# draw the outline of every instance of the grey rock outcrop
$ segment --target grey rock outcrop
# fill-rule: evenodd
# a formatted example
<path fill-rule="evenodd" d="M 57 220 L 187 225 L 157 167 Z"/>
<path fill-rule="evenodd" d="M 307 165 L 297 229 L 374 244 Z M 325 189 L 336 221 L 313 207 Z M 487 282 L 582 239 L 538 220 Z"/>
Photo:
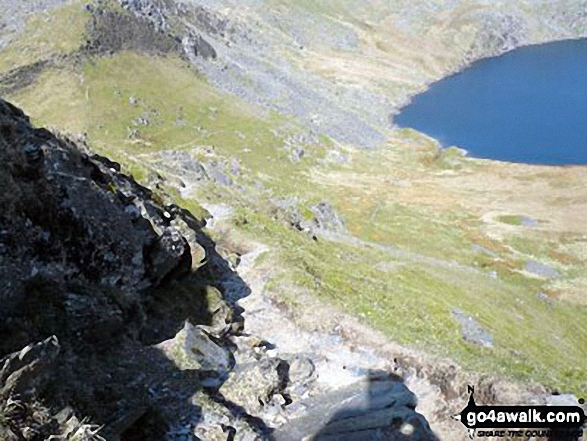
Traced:
<path fill-rule="evenodd" d="M 161 343 L 157 347 L 163 351 L 167 356 L 171 360 L 175 363 L 177 367 L 183 370 L 199 370 L 214 371 L 221 375 L 226 375 L 234 363 L 231 357 L 230 351 L 215 343 L 212 339 L 206 332 L 186 321 L 184 328 L 172 339 Z"/>
<path fill-rule="evenodd" d="M 183 38 L 182 42 L 184 51 L 185 51 L 188 57 L 194 56 L 199 57 L 206 59 L 214 59 L 218 56 L 212 45 L 205 40 L 201 35 L 191 34 Z"/>
<path fill-rule="evenodd" d="M 95 5 L 90 7 L 92 18 L 87 27 L 87 31 L 89 38 L 85 50 L 95 53 L 112 53 L 127 50 L 136 50 L 149 53 L 160 54 L 174 53 L 181 54 L 182 48 L 180 40 L 166 32 L 165 19 L 156 13 L 159 9 L 149 2 L 149 11 L 145 14 L 149 19 L 139 14 L 135 14 L 126 10 L 112 10 L 97 1 Z M 124 9 L 133 9 L 128 5 L 123 3 Z"/>
<path fill-rule="evenodd" d="M 2 295 L 4 303 L 0 316 L 4 321 L 11 317 L 22 302 L 34 300 L 39 307 L 48 310 L 65 309 L 75 315 L 76 311 L 103 321 L 88 312 L 103 306 L 102 311 L 111 310 L 112 318 L 123 313 L 120 305 L 103 293 L 88 297 L 87 292 L 97 286 L 107 287 L 111 292 L 125 290 L 136 292 L 156 285 L 172 273 L 179 275 L 189 273 L 191 261 L 189 246 L 183 237 L 169 225 L 171 215 L 151 199 L 152 191 L 140 186 L 131 178 L 120 174 L 118 165 L 106 159 L 84 153 L 67 140 L 55 137 L 43 129 L 33 129 L 21 112 L 3 101 L 0 105 L 0 122 L 4 130 L 2 140 L 3 177 L 1 181 L 5 210 L 0 221 L 2 236 L 0 251 L 0 277 L 4 281 Z M 37 316 L 34 328 L 52 333 Z M 54 319 L 51 326 L 59 326 Z M 47 294 L 52 290 L 60 293 Z"/>
<path fill-rule="evenodd" d="M 485 347 L 493 347 L 493 335 L 487 331 L 472 317 L 457 309 L 453 309 L 452 313 L 455 319 L 461 325 L 461 332 L 464 340 Z"/>
<path fill-rule="evenodd" d="M 525 263 L 524 267 L 524 271 L 528 272 L 536 276 L 547 279 L 555 279 L 560 277 L 560 273 L 554 268 L 550 266 L 540 262 L 534 260 L 530 260 Z"/>
<path fill-rule="evenodd" d="M 320 230 L 335 232 L 344 232 L 346 228 L 344 221 L 340 216 L 328 202 L 323 201 L 312 207 L 311 209 L 315 216 L 314 221 L 316 227 Z"/>

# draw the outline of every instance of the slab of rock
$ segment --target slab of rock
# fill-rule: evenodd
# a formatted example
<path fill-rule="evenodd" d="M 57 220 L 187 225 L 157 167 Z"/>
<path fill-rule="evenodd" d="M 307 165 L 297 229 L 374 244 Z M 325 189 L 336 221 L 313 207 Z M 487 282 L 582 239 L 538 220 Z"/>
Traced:
<path fill-rule="evenodd" d="M 178 368 L 182 370 L 208 370 L 226 373 L 230 370 L 232 363 L 230 351 L 220 346 L 214 342 L 206 332 L 186 321 L 184 328 L 172 339 L 160 343 L 156 347 L 163 351 L 166 356 L 175 363 Z"/>
<path fill-rule="evenodd" d="M 466 341 L 486 347 L 493 347 L 493 335 L 487 331 L 478 323 L 472 317 L 457 309 L 452 311 L 454 317 L 461 326 L 461 332 L 463 337 Z"/>
<path fill-rule="evenodd" d="M 560 278 L 560 273 L 556 269 L 552 267 L 537 261 L 530 260 L 525 263 L 524 270 L 539 277 L 550 279 Z"/>
<path fill-rule="evenodd" d="M 383 373 L 378 373 L 365 378 L 361 381 L 343 389 L 310 399 L 305 404 L 307 408 L 305 415 L 281 427 L 275 434 L 275 441 L 350 441 L 419 440 L 433 441 L 437 439 L 429 427 L 424 417 L 415 411 L 416 397 L 403 383 L 400 378 Z"/>

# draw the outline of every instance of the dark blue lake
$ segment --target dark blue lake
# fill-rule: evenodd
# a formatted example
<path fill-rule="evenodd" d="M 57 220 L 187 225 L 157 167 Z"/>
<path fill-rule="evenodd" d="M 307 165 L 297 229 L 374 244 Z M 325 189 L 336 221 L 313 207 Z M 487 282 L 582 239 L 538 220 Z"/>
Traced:
<path fill-rule="evenodd" d="M 455 145 L 468 151 L 470 156 L 506 161 L 539 164 L 587 164 L 587 40 L 573 40 L 521 48 L 498 57 L 481 60 L 462 72 L 431 85 L 429 90 L 415 97 L 412 103 L 401 111 L 395 118 L 397 126 L 414 128 L 437 139 L 445 146 Z"/>

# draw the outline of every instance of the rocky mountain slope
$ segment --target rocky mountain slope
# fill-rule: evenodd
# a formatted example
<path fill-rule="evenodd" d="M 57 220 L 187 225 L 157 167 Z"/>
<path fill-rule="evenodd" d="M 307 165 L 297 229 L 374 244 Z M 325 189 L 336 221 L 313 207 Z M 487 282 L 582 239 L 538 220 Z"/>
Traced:
<path fill-rule="evenodd" d="M 152 440 L 166 439 L 299 439 L 316 431 L 316 439 L 359 439 L 357 434 L 427 440 L 434 438 L 425 419 L 415 412 L 416 400 L 400 378 L 384 372 L 371 374 L 367 391 L 359 385 L 338 392 L 337 396 L 322 395 L 316 399 L 322 408 L 319 421 L 284 428 L 276 435 L 271 427 L 282 425 L 307 396 L 316 380 L 314 362 L 298 354 L 270 353 L 271 343 L 245 332 L 242 310 L 234 301 L 250 293 L 250 289 L 218 254 L 214 243 L 202 230 L 204 223 L 170 201 L 164 192 L 153 192 L 120 172 L 120 166 L 46 130 L 33 128 L 22 111 L 4 101 L 0 101 L 2 203 L 0 255 L 1 314 L 0 431 L 1 440 L 91 439 Z M 353 413 L 341 428 L 336 426 L 334 414 Z M 410 436 L 401 435 L 409 426 Z"/>
<path fill-rule="evenodd" d="M 48 252 L 39 263 L 26 245 L 18 256 L 22 278 L 67 277 L 53 284 L 65 303 L 71 293 L 74 311 L 89 301 L 83 290 L 95 285 L 115 285 L 112 291 L 93 293 L 83 322 L 98 333 L 97 343 L 66 314 L 58 324 L 37 323 L 22 317 L 17 336 L 6 339 L 6 354 L 60 332 L 79 334 L 72 342 L 58 340 L 66 364 L 89 344 L 93 355 L 105 332 L 116 350 L 101 362 L 108 371 L 116 359 L 130 360 L 111 381 L 115 385 L 104 393 L 81 383 L 94 367 L 61 374 L 71 388 L 44 391 L 58 407 L 78 384 L 84 391 L 72 412 L 106 427 L 99 433 L 131 436 L 137 425 L 169 430 L 167 437 L 217 439 L 262 435 L 274 426 L 285 440 L 305 425 L 322 425 L 339 415 L 340 394 L 349 396 L 351 405 L 370 413 L 365 397 L 383 392 L 383 410 L 395 399 L 385 391 L 398 389 L 408 405 L 413 398 L 386 372 L 401 376 L 418 398 L 418 409 L 441 439 L 463 440 L 467 434 L 449 417 L 465 403 L 467 382 L 481 385 L 487 402 L 517 403 L 570 400 L 586 391 L 587 332 L 585 324 L 587 171 L 584 167 L 546 167 L 478 160 L 415 131 L 393 127 L 393 114 L 417 92 L 479 58 L 495 55 L 522 45 L 586 35 L 584 1 L 369 1 L 329 0 L 325 2 L 164 0 L 0 2 L 0 93 L 30 114 L 34 123 L 62 134 L 41 162 L 57 164 L 54 180 L 69 193 L 28 180 L 8 182 L 7 207 L 30 210 L 31 222 L 51 214 L 57 236 L 44 235 L 43 224 L 31 227 L 34 249 Z M 114 403 L 127 394 L 132 400 L 100 411 L 89 402 L 102 393 Z M 202 345 L 213 365 L 181 350 L 189 345 Z M 33 161 L 49 132 L 39 131 L 28 153 Z M 39 304 L 51 314 L 62 309 L 42 297 Z M 13 300 L 30 288 L 15 285 Z M 195 384 L 219 389 L 222 399 Z M 23 219 L 17 231 L 28 232 L 30 225 Z M 81 289 L 68 288 L 72 278 L 80 281 Z M 118 430 L 111 420 L 126 414 Z M 325 412 L 322 421 L 310 419 L 315 412 Z M 7 311 L 21 309 L 6 299 Z M 130 382 L 146 367 L 145 378 Z M 410 407 L 381 412 L 407 411 L 416 418 Z M 54 348 L 54 339 L 37 348 Z M 63 243 L 49 250 L 56 236 Z M 283 381 L 286 364 L 291 384 Z"/>

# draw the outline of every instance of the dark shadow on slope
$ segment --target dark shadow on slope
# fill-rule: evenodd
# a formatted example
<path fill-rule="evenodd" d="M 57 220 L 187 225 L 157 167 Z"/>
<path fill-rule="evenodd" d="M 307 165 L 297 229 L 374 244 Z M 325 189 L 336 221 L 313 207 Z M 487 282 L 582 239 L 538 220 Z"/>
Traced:
<path fill-rule="evenodd" d="M 194 427 L 203 420 L 201 415 L 213 411 L 226 416 L 223 422 L 228 433 L 236 418 L 249 423 L 251 430 L 261 435 L 268 431 L 267 426 L 230 402 L 217 399 L 218 390 L 234 365 L 235 346 L 228 338 L 242 331 L 243 319 L 234 301 L 251 293 L 249 288 L 216 251 L 214 242 L 202 231 L 203 223 L 181 208 L 156 200 L 152 192 L 121 173 L 119 165 L 105 158 L 90 155 L 69 140 L 32 127 L 27 117 L 18 109 L 0 99 L 0 217 L 0 416 L 0 438 L 19 439 L 43 440 L 68 426 L 81 428 L 82 417 L 104 428 L 100 432 L 107 439 L 159 441 L 168 433 L 195 440 Z M 179 367 L 178 360 L 153 345 L 173 338 L 187 323 L 197 332 L 203 347 L 178 346 L 189 368 Z M 192 271 L 192 250 L 199 246 L 204 249 L 205 263 Z M 226 360 L 217 371 L 207 360 L 207 349 Z M 189 244 L 184 235 L 197 238 Z"/>
<path fill-rule="evenodd" d="M 314 441 L 438 441 L 424 417 L 416 412 L 416 397 L 405 385 L 399 376 L 382 371 L 370 371 L 363 381 L 341 390 L 312 399 L 306 416 L 280 429 L 276 435 L 277 441 L 292 441 L 306 437 Z"/>

